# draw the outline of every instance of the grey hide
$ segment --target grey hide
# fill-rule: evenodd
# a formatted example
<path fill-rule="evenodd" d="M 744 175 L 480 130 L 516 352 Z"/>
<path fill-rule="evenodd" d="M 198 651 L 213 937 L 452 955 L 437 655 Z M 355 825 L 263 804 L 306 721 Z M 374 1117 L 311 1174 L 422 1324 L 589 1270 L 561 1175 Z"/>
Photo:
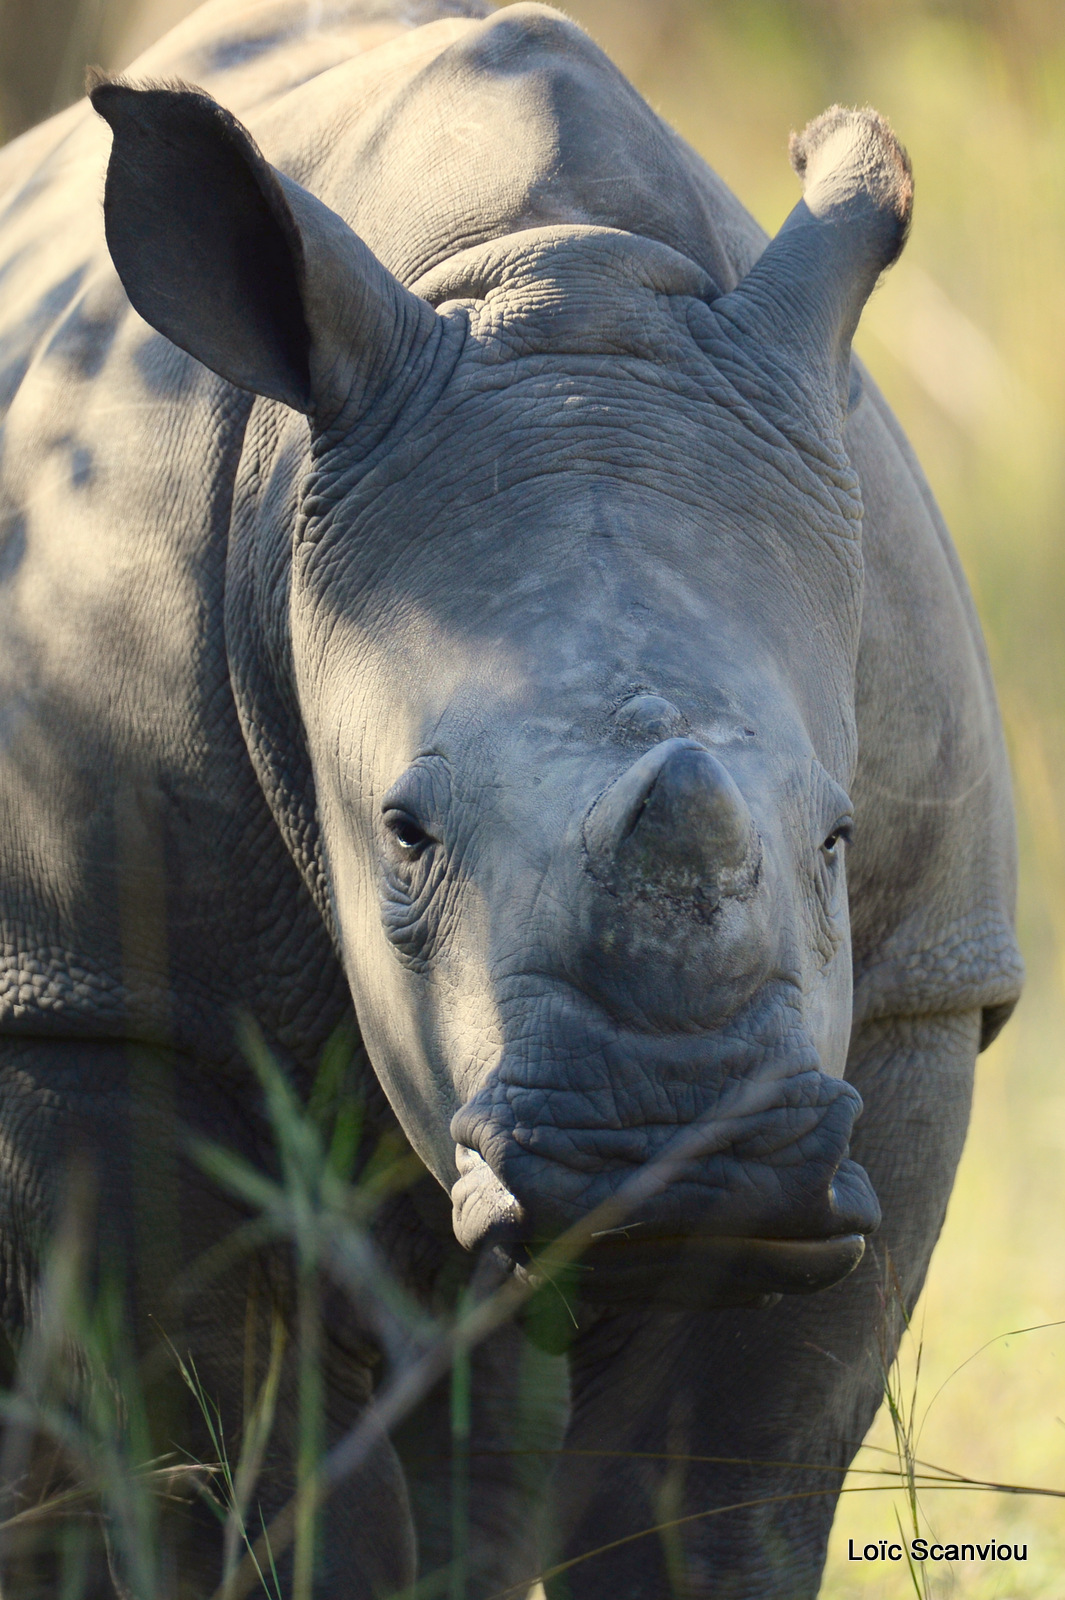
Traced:
<path fill-rule="evenodd" d="M 664 1521 L 743 1503 L 577 1561 L 548 1590 L 578 1600 L 814 1596 L 840 1478 L 881 1398 L 880 1368 L 923 1281 L 964 1137 L 975 1054 L 1007 1017 L 1019 990 L 1009 778 L 979 628 L 946 532 L 905 438 L 849 349 L 863 302 L 904 241 L 912 191 L 906 157 L 875 113 L 828 112 L 792 148 L 805 196 L 771 244 L 716 177 L 650 110 L 578 27 L 538 4 L 492 12 L 477 0 L 211 0 L 114 83 L 0 151 L 0 674 L 2 1322 L 15 1347 L 32 1321 L 36 1277 L 75 1169 L 93 1197 L 99 1259 L 122 1264 L 140 1338 L 161 1328 L 194 1353 L 205 1388 L 239 1435 L 249 1293 L 292 1311 L 283 1252 L 196 1282 L 182 1272 L 243 1217 L 187 1154 L 190 1129 L 270 1166 L 272 1142 L 236 1023 L 249 1016 L 302 1093 L 338 1029 L 356 1039 L 350 1083 L 375 1138 L 398 1123 L 429 1171 L 376 1224 L 394 1272 L 430 1304 L 452 1304 L 471 1271 L 524 1274 L 531 1251 L 591 1214 L 625 1222 L 584 1256 L 569 1349 L 506 1327 L 475 1355 L 468 1596 L 484 1596 Z M 331 1498 L 316 1592 L 324 1600 L 393 1595 L 451 1559 L 446 1384 Z M 324 1359 L 329 1439 L 353 1425 L 380 1378 L 374 1329 L 331 1305 Z M 217 1534 L 190 1512 L 170 1529 L 174 1596 L 210 1594 L 219 1575 Z M 262 1498 L 268 1517 L 288 1497 L 296 1376 L 286 1366 Z M 536 1525 L 552 1460 L 552 1510 Z"/>

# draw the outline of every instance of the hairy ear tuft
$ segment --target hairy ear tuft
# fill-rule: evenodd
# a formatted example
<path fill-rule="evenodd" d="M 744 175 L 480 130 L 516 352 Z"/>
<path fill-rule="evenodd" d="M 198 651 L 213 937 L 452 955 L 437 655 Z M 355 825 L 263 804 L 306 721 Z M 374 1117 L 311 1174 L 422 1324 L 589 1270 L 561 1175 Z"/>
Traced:
<path fill-rule="evenodd" d="M 833 106 L 790 139 L 791 163 L 804 182 L 803 196 L 742 282 L 718 304 L 718 312 L 727 311 L 748 336 L 785 357 L 793 370 L 805 370 L 814 394 L 822 392 L 842 426 L 850 389 L 850 347 L 859 317 L 882 272 L 896 260 L 905 243 L 912 213 L 913 179 L 908 156 L 884 118 L 876 112 Z"/>
<path fill-rule="evenodd" d="M 833 105 L 807 125 L 803 132 L 790 134 L 789 153 L 793 169 L 803 181 L 805 205 L 817 217 L 851 200 L 871 200 L 879 213 L 895 219 L 894 237 L 886 246 L 883 269 L 895 260 L 906 242 L 912 217 L 914 185 L 910 157 L 884 116 L 871 107 L 856 109 Z"/>

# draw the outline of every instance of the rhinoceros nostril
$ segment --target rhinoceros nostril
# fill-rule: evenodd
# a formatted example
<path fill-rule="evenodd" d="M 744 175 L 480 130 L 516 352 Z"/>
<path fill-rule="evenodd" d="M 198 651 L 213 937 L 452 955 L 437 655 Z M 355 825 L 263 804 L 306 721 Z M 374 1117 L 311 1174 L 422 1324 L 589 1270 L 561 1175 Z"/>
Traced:
<path fill-rule="evenodd" d="M 718 759 L 692 739 L 671 738 L 645 753 L 603 793 L 584 821 L 584 841 L 594 873 L 610 882 L 639 881 L 672 894 L 729 892 L 726 879 L 737 874 L 751 856 L 756 836 L 749 809 L 733 778 Z"/>
<path fill-rule="evenodd" d="M 460 1175 L 451 1192 L 453 1208 L 453 1225 L 456 1238 L 468 1250 L 487 1242 L 502 1242 L 522 1239 L 527 1221 L 523 1208 L 477 1151 L 460 1144 L 456 1148 L 456 1165 Z"/>

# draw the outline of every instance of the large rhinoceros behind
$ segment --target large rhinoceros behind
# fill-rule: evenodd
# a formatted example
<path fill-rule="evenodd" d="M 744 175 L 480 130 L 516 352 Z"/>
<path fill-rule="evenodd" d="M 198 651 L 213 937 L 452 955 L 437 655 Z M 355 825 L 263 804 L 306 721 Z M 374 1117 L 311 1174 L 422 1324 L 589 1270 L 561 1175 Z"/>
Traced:
<path fill-rule="evenodd" d="M 861 305 L 904 241 L 912 194 L 907 159 L 875 113 L 827 112 L 793 147 L 806 195 L 769 246 L 717 178 L 657 119 L 577 26 L 530 4 L 213 1 L 93 101 L 115 136 L 100 217 L 109 130 L 84 104 L 25 136 L 0 157 L 3 588 L 0 810 L 4 943 L 0 972 L 3 1320 L 17 1340 L 75 1151 L 95 1170 L 101 1234 L 129 1260 L 136 1316 L 167 1321 L 169 1278 L 239 1220 L 174 1137 L 188 1126 L 263 1160 L 269 1144 L 233 1020 L 248 1013 L 300 1084 L 355 1004 L 366 1068 L 436 1180 L 397 1204 L 388 1232 L 398 1269 L 431 1293 L 459 1249 L 432 1196 L 450 1192 L 457 1241 L 523 1270 L 530 1252 L 590 1214 L 625 1217 L 584 1258 L 555 1516 L 563 1560 L 606 1546 L 562 1579 L 574 1597 L 814 1595 L 841 1472 L 873 1414 L 896 1326 L 885 1284 L 911 1305 L 920 1287 L 962 1146 L 975 1053 L 1007 1015 L 1018 990 L 1009 784 L 979 632 L 949 542 L 904 438 L 849 354 Z M 317 1592 L 331 1600 L 396 1593 L 447 1555 L 447 1406 L 437 1393 L 332 1501 Z M 510 1326 L 478 1353 L 472 1464 L 470 1595 L 487 1595 L 533 1572 L 528 1466 L 504 1455 L 523 1335 Z M 222 1414 L 239 1417 L 247 1280 L 233 1271 L 184 1307 L 183 1335 Z M 341 1318 L 329 1329 L 327 1426 L 342 1431 L 372 1394 L 373 1351 Z M 186 1524 L 180 1593 L 213 1586 L 214 1536 Z M 740 1504 L 637 1540 L 655 1522 Z M 288 1490 L 281 1467 L 263 1490 L 267 1515 Z M 297 1427 L 287 1378 L 278 1427 Z"/>

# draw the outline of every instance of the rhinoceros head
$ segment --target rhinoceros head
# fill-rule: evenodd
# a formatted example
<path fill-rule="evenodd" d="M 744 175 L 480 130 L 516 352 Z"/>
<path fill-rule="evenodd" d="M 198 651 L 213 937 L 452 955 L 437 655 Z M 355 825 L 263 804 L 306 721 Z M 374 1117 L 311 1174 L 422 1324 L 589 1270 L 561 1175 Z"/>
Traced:
<path fill-rule="evenodd" d="M 595 1215 L 586 1282 L 605 1299 L 644 1293 L 684 1262 L 674 1293 L 709 1303 L 827 1285 L 853 1266 L 878 1218 L 876 1196 L 846 1152 L 860 1099 L 843 1080 L 852 1006 L 845 859 L 855 756 L 854 675 L 861 607 L 861 500 L 841 442 L 853 332 L 864 300 L 903 242 L 912 193 L 906 156 L 875 113 L 827 112 L 792 148 L 806 194 L 744 281 L 727 294 L 675 249 L 632 233 L 566 223 L 529 229 L 450 255 L 410 289 L 401 285 L 334 213 L 268 165 L 237 122 L 199 92 L 101 86 L 94 102 L 116 131 L 105 204 L 110 249 L 132 302 L 151 324 L 228 380 L 310 417 L 269 425 L 303 429 L 301 485 L 290 567 L 279 698 L 294 709 L 313 779 L 290 801 L 320 838 L 324 914 L 333 918 L 369 1054 L 412 1141 L 454 1199 L 456 1233 L 470 1247 L 491 1238 L 513 1254 Z"/>

